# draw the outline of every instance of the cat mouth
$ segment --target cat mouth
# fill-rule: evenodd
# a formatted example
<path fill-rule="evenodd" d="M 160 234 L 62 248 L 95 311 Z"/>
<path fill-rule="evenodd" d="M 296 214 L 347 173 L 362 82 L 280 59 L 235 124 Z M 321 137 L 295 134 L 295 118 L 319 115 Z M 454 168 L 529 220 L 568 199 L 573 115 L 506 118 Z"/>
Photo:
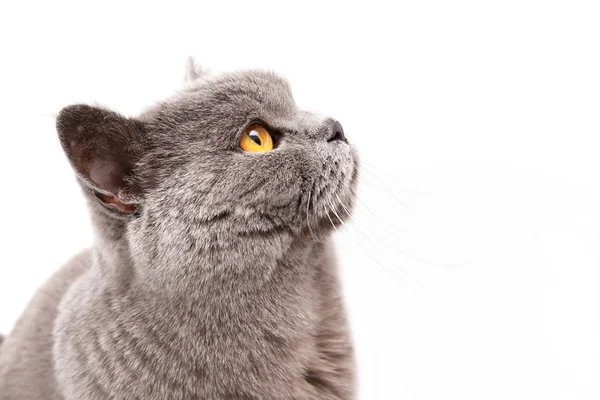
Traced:
<path fill-rule="evenodd" d="M 347 163 L 346 173 L 340 172 L 338 180 L 333 185 L 328 184 L 318 189 L 314 184 L 309 197 L 307 208 L 307 221 L 309 228 L 319 232 L 327 233 L 336 230 L 350 220 L 353 214 L 356 196 L 356 190 L 359 176 L 358 161 L 354 156 L 351 162 L 351 171 Z M 310 218 L 314 221 L 314 225 L 310 225 Z M 312 214 L 309 218 L 309 213 Z"/>
<path fill-rule="evenodd" d="M 350 181 L 347 189 L 335 194 L 333 199 L 329 204 L 329 211 L 327 211 L 327 216 L 326 220 L 336 229 L 349 221 L 352 217 L 356 194 L 356 187 L 358 180 L 358 166 L 354 163 Z"/>

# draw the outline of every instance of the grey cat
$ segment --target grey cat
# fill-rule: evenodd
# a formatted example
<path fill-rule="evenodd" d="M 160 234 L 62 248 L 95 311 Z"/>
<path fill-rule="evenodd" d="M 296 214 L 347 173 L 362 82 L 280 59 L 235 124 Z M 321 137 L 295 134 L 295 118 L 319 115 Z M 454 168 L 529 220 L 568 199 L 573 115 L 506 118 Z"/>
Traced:
<path fill-rule="evenodd" d="M 64 108 L 57 117 L 57 132 L 88 201 L 96 236 L 94 247 L 75 257 L 42 286 L 0 348 L 0 399 L 91 399 L 246 399 L 354 399 L 355 393 L 353 352 L 330 237 L 333 229 L 351 216 L 358 174 L 358 158 L 337 121 L 300 110 L 294 103 L 287 81 L 270 72 L 252 71 L 206 76 L 191 63 L 184 89 L 135 118 L 127 118 L 107 109 L 78 104 Z"/>

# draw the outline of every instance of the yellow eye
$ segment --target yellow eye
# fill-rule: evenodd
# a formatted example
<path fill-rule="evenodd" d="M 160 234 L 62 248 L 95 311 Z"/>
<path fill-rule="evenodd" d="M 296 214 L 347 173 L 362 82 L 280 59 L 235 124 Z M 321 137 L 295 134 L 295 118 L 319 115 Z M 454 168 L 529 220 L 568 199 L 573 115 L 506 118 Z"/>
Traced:
<path fill-rule="evenodd" d="M 240 143 L 240 147 L 244 150 L 248 152 L 265 152 L 269 151 L 273 149 L 273 143 L 272 138 L 267 129 L 262 126 L 258 124 L 252 124 L 245 130 L 241 139 Z"/>

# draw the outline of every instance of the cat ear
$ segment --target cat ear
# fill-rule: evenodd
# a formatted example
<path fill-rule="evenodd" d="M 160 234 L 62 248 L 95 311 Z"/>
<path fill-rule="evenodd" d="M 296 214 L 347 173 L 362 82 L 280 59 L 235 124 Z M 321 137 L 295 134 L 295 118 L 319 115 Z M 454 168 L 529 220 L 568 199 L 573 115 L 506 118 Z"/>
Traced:
<path fill-rule="evenodd" d="M 92 189 L 97 198 L 110 208 L 121 212 L 130 213 L 134 212 L 141 197 L 141 191 L 138 186 L 134 174 L 134 167 L 141 158 L 145 147 L 145 140 L 143 125 L 138 121 L 124 117 L 115 112 L 106 109 L 84 105 L 72 105 L 62 109 L 57 118 L 57 129 L 62 146 L 72 166 L 83 183 Z"/>
<path fill-rule="evenodd" d="M 190 56 L 187 61 L 186 67 L 186 71 L 184 81 L 185 84 L 191 83 L 199 78 L 204 74 L 204 70 L 196 64 L 194 57 Z"/>

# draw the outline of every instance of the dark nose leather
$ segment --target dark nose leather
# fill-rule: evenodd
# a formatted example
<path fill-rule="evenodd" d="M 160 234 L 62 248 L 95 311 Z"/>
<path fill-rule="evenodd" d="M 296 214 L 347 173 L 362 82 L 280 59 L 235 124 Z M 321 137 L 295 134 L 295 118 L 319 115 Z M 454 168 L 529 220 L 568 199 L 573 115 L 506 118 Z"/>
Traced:
<path fill-rule="evenodd" d="M 341 125 L 338 121 L 334 121 L 331 125 L 329 138 L 326 140 L 329 142 L 338 141 L 347 142 L 343 129 Z"/>

